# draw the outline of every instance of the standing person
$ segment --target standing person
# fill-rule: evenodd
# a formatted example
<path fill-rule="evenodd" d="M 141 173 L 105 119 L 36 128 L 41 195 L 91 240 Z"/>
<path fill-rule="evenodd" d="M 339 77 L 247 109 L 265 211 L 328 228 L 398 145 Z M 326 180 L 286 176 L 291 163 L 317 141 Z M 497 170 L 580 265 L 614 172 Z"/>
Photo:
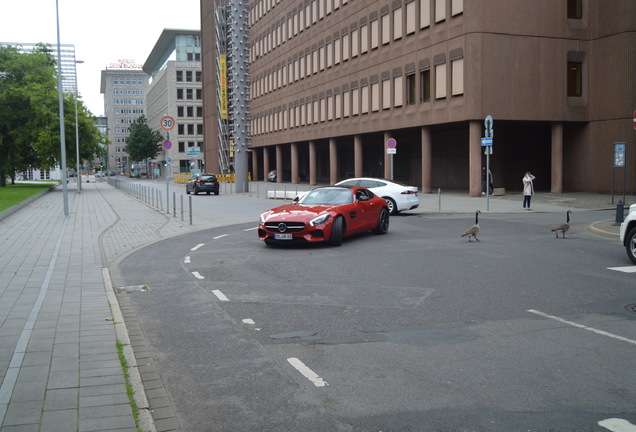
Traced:
<path fill-rule="evenodd" d="M 523 193 L 524 197 L 523 204 L 523 208 L 527 210 L 532 210 L 530 206 L 531 198 L 534 193 L 533 181 L 536 177 L 529 172 L 526 172 L 523 178 Z"/>
<path fill-rule="evenodd" d="M 488 192 L 487 192 L 489 195 L 493 195 L 493 178 L 491 170 L 486 171 L 486 167 L 482 167 L 482 190 L 481 194 L 484 195 L 486 194 L 486 183 L 488 182 Z"/>

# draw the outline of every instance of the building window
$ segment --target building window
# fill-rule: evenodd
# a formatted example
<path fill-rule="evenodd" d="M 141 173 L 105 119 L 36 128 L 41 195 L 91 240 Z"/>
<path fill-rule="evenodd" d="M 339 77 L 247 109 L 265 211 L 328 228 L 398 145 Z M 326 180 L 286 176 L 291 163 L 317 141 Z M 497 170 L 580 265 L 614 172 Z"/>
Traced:
<path fill-rule="evenodd" d="M 391 92 L 390 83 L 390 79 L 386 79 L 382 81 L 382 107 L 385 111 L 386 110 L 390 109 L 391 103 L 390 90 Z"/>
<path fill-rule="evenodd" d="M 178 106 L 177 109 L 177 117 L 183 117 L 184 115 L 184 107 L 182 106 Z"/>
<path fill-rule="evenodd" d="M 420 71 L 420 102 L 429 102 L 431 98 L 430 77 L 430 69 L 425 69 Z"/>
<path fill-rule="evenodd" d="M 401 39 L 403 35 L 402 13 L 402 9 L 403 8 L 399 7 L 394 9 L 393 14 L 393 39 L 396 40 Z"/>
<path fill-rule="evenodd" d="M 446 98 L 447 94 L 446 85 L 447 81 L 446 76 L 446 64 L 442 63 L 435 66 L 435 84 L 436 82 L 435 88 L 436 92 L 435 99 L 441 99 Z"/>
<path fill-rule="evenodd" d="M 400 75 L 395 77 L 394 78 L 393 94 L 394 96 L 394 106 L 397 107 L 401 107 L 403 104 L 403 77 Z"/>
<path fill-rule="evenodd" d="M 178 82 L 182 82 L 183 80 L 183 71 L 179 70 L 177 70 L 176 73 L 176 81 Z"/>
<path fill-rule="evenodd" d="M 371 21 L 370 25 L 371 39 L 371 49 L 373 50 L 378 48 L 379 44 L 379 22 L 376 18 L 375 20 Z"/>
<path fill-rule="evenodd" d="M 196 125 L 197 131 L 197 135 L 203 135 L 203 124 L 198 124 Z"/>
<path fill-rule="evenodd" d="M 368 26 L 363 24 L 360 28 L 360 53 L 363 54 L 368 52 L 368 47 L 369 43 L 368 36 Z"/>
<path fill-rule="evenodd" d="M 352 102 L 352 115 L 355 116 L 359 115 L 360 111 L 360 100 L 359 89 L 355 88 L 351 90 Z"/>
<path fill-rule="evenodd" d="M 411 1 L 411 2 L 406 4 L 406 33 L 407 35 L 415 33 L 416 27 L 415 1 Z"/>
<path fill-rule="evenodd" d="M 195 74 L 195 81 L 197 82 L 201 82 L 202 80 L 202 72 L 200 71 L 196 71 Z"/>
<path fill-rule="evenodd" d="M 177 129 L 178 127 L 178 135 L 184 135 L 184 125 L 182 124 L 178 124 Z"/>
<path fill-rule="evenodd" d="M 581 19 L 582 17 L 582 0 L 567 0 L 567 15 L 569 19 Z"/>
<path fill-rule="evenodd" d="M 192 82 L 193 78 L 193 76 L 192 71 L 186 71 L 186 81 L 188 82 Z"/>
<path fill-rule="evenodd" d="M 201 106 L 197 106 L 199 107 L 196 107 L 196 116 L 200 118 L 201 117 L 203 117 L 202 107 Z"/>
<path fill-rule="evenodd" d="M 178 144 L 178 151 L 182 153 L 185 152 L 185 142 L 181 141 L 179 141 Z"/>
<path fill-rule="evenodd" d="M 435 21 L 436 23 L 444 21 L 446 18 L 446 0 L 435 0 Z"/>
<path fill-rule="evenodd" d="M 416 102 L 416 86 L 415 73 L 410 73 L 406 75 L 406 95 L 407 99 L 406 101 L 407 105 L 414 105 Z"/>
<path fill-rule="evenodd" d="M 582 96 L 582 63 L 578 62 L 568 62 L 567 81 L 567 88 L 568 96 L 573 97 L 578 97 Z"/>
<path fill-rule="evenodd" d="M 183 100 L 183 89 L 176 89 L 177 93 L 177 99 L 179 100 Z"/>
<path fill-rule="evenodd" d="M 387 45 L 390 41 L 390 16 L 391 15 L 387 14 L 381 17 L 381 27 L 382 36 L 381 41 L 382 45 Z"/>
<path fill-rule="evenodd" d="M 463 13 L 463 0 L 452 0 L 451 3 L 451 15 L 454 16 L 458 15 L 462 13 Z"/>
<path fill-rule="evenodd" d="M 379 94 L 379 84 L 380 83 L 376 82 L 371 84 L 371 111 L 374 112 L 378 112 L 379 110 L 379 105 L 380 101 Z"/>
<path fill-rule="evenodd" d="M 187 117 L 194 117 L 194 107 L 192 106 L 188 106 L 187 109 Z"/>
<path fill-rule="evenodd" d="M 463 58 L 459 58 L 452 61 L 451 65 L 452 83 L 452 96 L 462 95 L 464 92 L 464 63 Z"/>

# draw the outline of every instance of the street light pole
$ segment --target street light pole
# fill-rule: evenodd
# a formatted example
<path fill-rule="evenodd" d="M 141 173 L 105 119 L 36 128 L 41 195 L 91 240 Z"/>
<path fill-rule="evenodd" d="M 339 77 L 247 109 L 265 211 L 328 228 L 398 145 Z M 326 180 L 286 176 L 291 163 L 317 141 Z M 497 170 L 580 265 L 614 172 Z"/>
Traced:
<path fill-rule="evenodd" d="M 58 88 L 59 110 L 60 135 L 61 164 L 63 193 L 64 215 L 69 216 L 68 199 L 68 185 L 67 185 L 65 135 L 64 120 L 63 93 L 62 82 L 61 50 L 60 37 L 59 12 L 59 0 L 56 0 L 57 33 L 57 56 Z"/>
<path fill-rule="evenodd" d="M 78 95 L 77 70 L 77 65 L 85 62 L 81 60 L 75 60 L 75 122 L 76 144 L 76 174 L 78 185 L 78 194 L 81 193 L 82 188 L 81 184 L 80 167 L 79 139 L 78 114 L 78 101 L 77 103 Z"/>

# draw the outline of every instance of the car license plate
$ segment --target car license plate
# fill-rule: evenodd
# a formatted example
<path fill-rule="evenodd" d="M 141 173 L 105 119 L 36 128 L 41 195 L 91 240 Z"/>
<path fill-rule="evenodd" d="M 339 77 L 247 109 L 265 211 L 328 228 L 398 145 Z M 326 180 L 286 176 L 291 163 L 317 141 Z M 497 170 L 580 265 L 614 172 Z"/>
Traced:
<path fill-rule="evenodd" d="M 292 234 L 274 234 L 274 239 L 281 240 L 292 240 L 293 238 Z"/>

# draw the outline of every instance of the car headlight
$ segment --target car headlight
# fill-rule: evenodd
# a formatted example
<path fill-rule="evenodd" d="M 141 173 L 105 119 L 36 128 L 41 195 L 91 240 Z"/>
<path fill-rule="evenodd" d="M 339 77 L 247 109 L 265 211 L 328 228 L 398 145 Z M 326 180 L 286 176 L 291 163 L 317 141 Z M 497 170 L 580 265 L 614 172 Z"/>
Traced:
<path fill-rule="evenodd" d="M 318 226 L 316 225 L 324 224 L 328 219 L 330 215 L 329 214 L 325 214 L 317 217 L 310 221 L 310 225 L 313 226 Z"/>
<path fill-rule="evenodd" d="M 265 219 L 266 221 L 265 214 L 266 213 L 264 213 L 260 215 L 259 219 L 259 223 L 261 224 L 265 224 Z"/>

